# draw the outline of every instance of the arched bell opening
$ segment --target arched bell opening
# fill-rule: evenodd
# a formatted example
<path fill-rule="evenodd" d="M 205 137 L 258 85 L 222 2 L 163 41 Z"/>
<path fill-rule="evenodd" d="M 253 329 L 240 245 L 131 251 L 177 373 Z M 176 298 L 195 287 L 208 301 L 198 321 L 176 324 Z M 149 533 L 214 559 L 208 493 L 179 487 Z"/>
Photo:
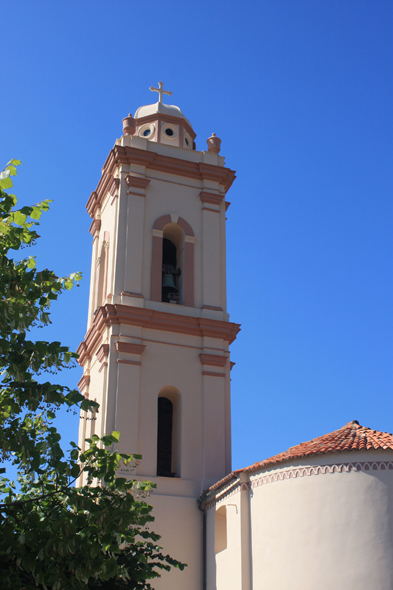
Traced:
<path fill-rule="evenodd" d="M 180 477 L 180 395 L 177 389 L 172 387 L 165 387 L 160 392 L 158 397 L 157 414 L 157 476 L 166 477 Z"/>
<path fill-rule="evenodd" d="M 183 303 L 183 279 L 182 272 L 184 252 L 184 233 L 182 229 L 178 224 L 170 223 L 165 226 L 163 232 L 162 259 L 162 274 L 161 301 L 168 303 Z"/>

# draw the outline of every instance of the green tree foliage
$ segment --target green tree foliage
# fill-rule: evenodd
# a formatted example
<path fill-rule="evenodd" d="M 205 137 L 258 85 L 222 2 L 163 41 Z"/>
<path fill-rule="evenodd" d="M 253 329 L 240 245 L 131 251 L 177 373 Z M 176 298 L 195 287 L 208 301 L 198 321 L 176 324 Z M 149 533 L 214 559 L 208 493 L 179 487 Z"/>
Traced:
<path fill-rule="evenodd" d="M 116 477 L 116 473 L 123 464 L 133 465 L 140 457 L 119 453 L 114 449 L 120 434 L 115 432 L 101 438 L 95 435 L 87 441 L 84 453 L 74 442 L 66 453 L 62 448 L 59 434 L 53 424 L 56 413 L 63 407 L 91 412 L 97 411 L 98 405 L 84 398 L 78 391 L 37 378 L 46 371 L 52 374 L 73 364 L 78 356 L 58 342 L 32 341 L 28 339 L 30 328 L 49 324 L 49 306 L 65 290 L 71 289 L 82 277 L 79 273 L 62 278 L 47 270 L 37 271 L 34 257 L 13 260 L 10 254 L 34 243 L 39 237 L 35 229 L 42 213 L 48 210 L 49 200 L 16 210 L 16 197 L 2 190 L 10 188 L 19 161 L 13 159 L 0 174 L 0 426 L 0 462 L 13 462 L 18 468 L 19 489 L 7 477 L 6 468 L 1 468 L 0 485 L 0 577 L 2 589 L 27 590 L 39 588 L 47 590 L 112 589 L 121 588 L 150 589 L 148 581 L 173 566 L 183 569 L 184 565 L 163 554 L 157 543 L 159 537 L 147 528 L 152 521 L 151 508 L 144 500 L 153 484 Z M 73 485 L 83 471 L 87 485 L 79 487 Z"/>

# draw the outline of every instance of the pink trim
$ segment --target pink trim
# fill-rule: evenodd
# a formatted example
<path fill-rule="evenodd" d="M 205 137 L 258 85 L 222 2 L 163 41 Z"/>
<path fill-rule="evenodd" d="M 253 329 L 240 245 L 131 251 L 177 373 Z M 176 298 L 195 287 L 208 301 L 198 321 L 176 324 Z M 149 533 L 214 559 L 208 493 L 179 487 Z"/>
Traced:
<path fill-rule="evenodd" d="M 98 371 L 100 374 L 101 372 L 104 368 L 108 366 L 108 362 L 103 362 L 100 367 Z"/>
<path fill-rule="evenodd" d="M 194 237 L 195 234 L 194 233 L 192 228 L 188 222 L 186 221 L 181 217 L 179 217 L 177 223 L 183 229 L 186 236 L 190 236 Z"/>
<path fill-rule="evenodd" d="M 106 328 L 112 325 L 131 325 L 153 330 L 158 330 L 173 333 L 178 333 L 201 337 L 209 337 L 233 343 L 241 327 L 237 324 L 221 320 L 179 315 L 126 305 L 114 304 L 107 304 L 100 307 L 95 316 L 92 327 L 88 330 L 85 339 L 80 345 L 77 351 L 80 356 L 79 362 L 82 366 L 96 351 L 102 340 L 102 335 Z"/>
<path fill-rule="evenodd" d="M 118 178 L 113 178 L 112 182 L 109 188 L 109 192 L 111 196 L 113 196 L 118 193 L 117 192 L 120 184 L 120 179 Z"/>
<path fill-rule="evenodd" d="M 184 305 L 190 307 L 194 307 L 194 243 L 189 242 L 185 242 L 184 247 Z"/>
<path fill-rule="evenodd" d="M 217 311 L 223 311 L 223 308 L 214 306 L 206 305 L 202 305 L 202 309 L 212 310 Z"/>
<path fill-rule="evenodd" d="M 93 237 L 97 234 L 96 233 L 100 231 L 101 225 L 101 219 L 93 219 L 93 220 L 89 229 L 89 231 Z"/>
<path fill-rule="evenodd" d="M 133 361 L 129 360 L 117 359 L 117 363 L 122 364 L 135 365 L 140 366 L 142 363 L 139 361 Z"/>
<path fill-rule="evenodd" d="M 205 353 L 201 353 L 199 356 L 200 360 L 203 365 L 208 365 L 212 366 L 223 367 L 226 365 L 227 361 L 227 357 L 223 356 L 209 354 Z"/>
<path fill-rule="evenodd" d="M 109 154 L 103 168 L 103 173 L 96 190 L 91 195 L 86 206 L 90 216 L 95 217 L 96 212 L 104 200 L 113 181 L 113 175 L 120 165 L 127 165 L 134 164 L 141 165 L 154 170 L 161 171 L 199 180 L 211 180 L 219 183 L 223 188 L 225 192 L 229 189 L 235 178 L 235 172 L 227 168 L 210 164 L 193 162 L 177 158 L 167 156 L 129 146 L 125 146 L 115 145 Z"/>
<path fill-rule="evenodd" d="M 151 280 L 150 297 L 151 301 L 155 301 L 160 302 L 162 298 L 161 290 L 162 284 L 162 257 L 163 239 L 157 236 L 153 236 L 152 241 L 152 251 L 151 274 Z"/>
<path fill-rule="evenodd" d="M 150 182 L 150 179 L 145 178 L 132 175 L 127 175 L 125 179 L 128 187 L 141 188 L 146 189 Z"/>
<path fill-rule="evenodd" d="M 201 191 L 200 194 L 200 198 L 203 203 L 208 203 L 218 205 L 220 205 L 224 198 L 223 194 L 212 193 L 205 191 Z"/>
<path fill-rule="evenodd" d="M 171 223 L 171 216 L 169 215 L 166 215 L 162 216 L 156 220 L 153 226 L 153 229 L 162 230 L 163 230 L 166 225 L 170 223 Z"/>
<path fill-rule="evenodd" d="M 226 374 L 222 373 L 207 371 L 202 371 L 202 375 L 207 376 L 221 377 L 225 377 L 225 375 Z"/>
<path fill-rule="evenodd" d="M 109 352 L 109 344 L 102 344 L 100 348 L 98 350 L 96 354 L 97 357 L 100 362 L 101 362 L 108 356 Z"/>
<path fill-rule="evenodd" d="M 144 298 L 144 295 L 139 293 L 124 291 L 120 293 L 122 294 L 120 295 L 125 296 L 139 298 Z M 109 295 L 108 296 L 109 298 Z"/>
<path fill-rule="evenodd" d="M 125 342 L 119 341 L 115 342 L 116 350 L 120 353 L 126 353 L 131 354 L 142 355 L 146 347 L 146 345 L 142 345 L 134 343 Z"/>
<path fill-rule="evenodd" d="M 79 381 L 77 385 L 78 388 L 81 393 L 83 393 L 83 390 L 89 385 L 90 381 L 90 376 L 88 375 L 83 375 L 81 379 Z"/>

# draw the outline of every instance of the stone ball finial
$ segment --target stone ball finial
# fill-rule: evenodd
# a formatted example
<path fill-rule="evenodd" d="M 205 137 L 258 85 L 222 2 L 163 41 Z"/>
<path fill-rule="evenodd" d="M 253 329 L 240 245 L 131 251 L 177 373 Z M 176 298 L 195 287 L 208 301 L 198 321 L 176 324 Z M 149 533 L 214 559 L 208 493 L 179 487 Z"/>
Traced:
<path fill-rule="evenodd" d="M 208 151 L 210 152 L 217 153 L 217 155 L 220 151 L 221 141 L 221 139 L 217 137 L 215 133 L 212 133 L 212 136 L 208 138 L 207 142 L 208 146 Z"/>
<path fill-rule="evenodd" d="M 135 133 L 136 127 L 135 119 L 133 117 L 131 113 L 128 116 L 123 119 L 123 133 L 126 135 L 132 135 Z"/>

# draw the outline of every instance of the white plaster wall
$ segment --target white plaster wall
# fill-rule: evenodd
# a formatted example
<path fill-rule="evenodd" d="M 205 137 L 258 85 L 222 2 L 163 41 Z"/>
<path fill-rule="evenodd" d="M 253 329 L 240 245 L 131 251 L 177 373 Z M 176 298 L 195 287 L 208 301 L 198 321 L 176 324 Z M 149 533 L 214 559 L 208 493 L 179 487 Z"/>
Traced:
<path fill-rule="evenodd" d="M 311 475 L 269 483 L 251 489 L 253 587 L 276 590 L 349 590 L 389 590 L 393 588 L 393 470 L 371 470 Z M 273 469 L 251 477 L 251 483 L 267 473 L 281 472 L 296 466 L 322 465 L 347 462 L 393 459 L 393 452 L 355 452 L 316 457 L 310 460 L 282 464 L 279 469 Z"/>
<path fill-rule="evenodd" d="M 242 552 L 241 543 L 241 524 L 240 493 L 235 493 L 217 502 L 216 506 L 207 511 L 207 590 L 241 590 L 241 556 Z M 226 506 L 227 524 L 227 548 L 215 554 L 214 550 L 215 530 L 215 512 L 223 506 Z"/>

